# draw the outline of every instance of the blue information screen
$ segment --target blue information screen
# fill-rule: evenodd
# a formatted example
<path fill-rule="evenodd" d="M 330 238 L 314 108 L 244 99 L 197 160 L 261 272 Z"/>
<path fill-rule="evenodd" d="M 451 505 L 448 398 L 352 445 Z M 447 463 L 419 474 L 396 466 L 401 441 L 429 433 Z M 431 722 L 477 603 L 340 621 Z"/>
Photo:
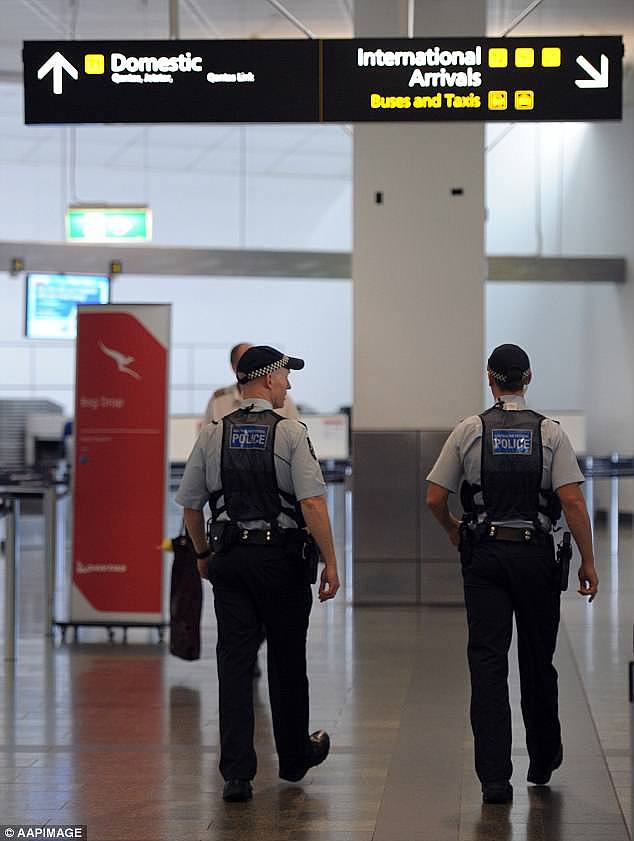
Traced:
<path fill-rule="evenodd" d="M 25 335 L 30 338 L 47 339 L 76 339 L 77 304 L 104 304 L 109 302 L 110 280 L 107 276 L 89 275 L 31 273 L 27 275 L 26 300 Z"/>

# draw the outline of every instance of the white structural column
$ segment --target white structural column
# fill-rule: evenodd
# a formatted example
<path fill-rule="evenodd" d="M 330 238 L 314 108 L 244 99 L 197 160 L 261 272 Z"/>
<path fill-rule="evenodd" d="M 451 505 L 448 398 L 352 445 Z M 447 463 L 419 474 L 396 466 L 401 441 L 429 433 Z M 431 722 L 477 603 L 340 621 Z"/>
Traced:
<path fill-rule="evenodd" d="M 426 520 L 420 517 L 424 484 L 421 474 L 449 428 L 465 415 L 482 410 L 484 254 L 484 126 L 480 123 L 402 123 L 389 125 L 356 124 L 354 128 L 354 232 L 352 269 L 354 292 L 354 551 L 355 559 L 354 598 L 358 603 L 432 601 L 458 598 L 454 580 L 440 584 L 434 570 L 424 567 L 431 552 L 435 562 L 450 560 L 433 527 L 426 538 Z M 485 32 L 485 0 L 417 0 L 414 7 L 415 37 L 480 36 Z M 408 0 L 357 0 L 355 7 L 355 37 L 406 37 L 409 6 Z M 443 431 L 430 438 L 426 430 Z"/>

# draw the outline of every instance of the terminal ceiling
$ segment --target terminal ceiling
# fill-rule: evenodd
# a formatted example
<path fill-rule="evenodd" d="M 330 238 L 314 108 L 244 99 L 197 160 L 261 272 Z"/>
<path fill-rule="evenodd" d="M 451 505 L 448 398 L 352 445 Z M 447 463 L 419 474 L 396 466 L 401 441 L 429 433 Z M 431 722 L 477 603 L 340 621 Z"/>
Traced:
<path fill-rule="evenodd" d="M 60 160 L 60 129 L 24 127 L 18 115 L 22 114 L 21 71 L 21 48 L 23 40 L 109 39 L 167 39 L 169 31 L 169 0 L 35 0 L 0 0 L 0 164 L 40 165 Z M 240 172 L 238 126 L 167 126 L 78 129 L 78 160 L 80 165 L 92 165 L 195 173 Z M 336 126 L 250 126 L 247 134 L 250 151 L 249 172 L 347 180 L 351 177 L 350 133 Z M 180 38 L 293 38 L 304 35 L 267 0 L 180 0 Z M 627 60 L 634 52 L 634 0 L 544 0 L 512 34 L 517 35 L 577 35 L 624 34 Z M 319 38 L 353 37 L 353 0 L 279 0 L 286 9 Z M 487 35 L 500 35 L 529 4 L 529 0 L 487 0 Z"/>

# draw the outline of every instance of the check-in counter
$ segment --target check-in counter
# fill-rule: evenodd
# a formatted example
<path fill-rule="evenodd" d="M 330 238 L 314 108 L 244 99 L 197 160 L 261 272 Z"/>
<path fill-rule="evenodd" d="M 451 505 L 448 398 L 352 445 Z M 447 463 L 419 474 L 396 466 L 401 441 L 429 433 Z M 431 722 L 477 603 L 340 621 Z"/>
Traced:
<path fill-rule="evenodd" d="M 25 466 L 32 467 L 37 465 L 54 463 L 62 457 L 62 441 L 65 423 L 69 419 L 62 414 L 41 413 L 27 415 L 25 420 L 24 457 Z"/>

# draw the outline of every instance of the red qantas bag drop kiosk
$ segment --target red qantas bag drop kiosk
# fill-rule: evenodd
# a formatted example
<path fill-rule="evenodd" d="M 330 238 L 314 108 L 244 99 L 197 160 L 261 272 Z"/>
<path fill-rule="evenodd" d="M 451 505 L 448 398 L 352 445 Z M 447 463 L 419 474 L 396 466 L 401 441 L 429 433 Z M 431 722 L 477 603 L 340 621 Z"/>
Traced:
<path fill-rule="evenodd" d="M 76 357 L 75 436 L 71 616 L 66 625 L 97 625 L 111 627 L 156 626 L 162 638 L 163 618 L 163 558 L 160 546 L 164 535 L 165 501 L 167 485 L 167 431 L 170 306 L 149 304 L 111 305 L 83 305 L 78 308 Z"/>

